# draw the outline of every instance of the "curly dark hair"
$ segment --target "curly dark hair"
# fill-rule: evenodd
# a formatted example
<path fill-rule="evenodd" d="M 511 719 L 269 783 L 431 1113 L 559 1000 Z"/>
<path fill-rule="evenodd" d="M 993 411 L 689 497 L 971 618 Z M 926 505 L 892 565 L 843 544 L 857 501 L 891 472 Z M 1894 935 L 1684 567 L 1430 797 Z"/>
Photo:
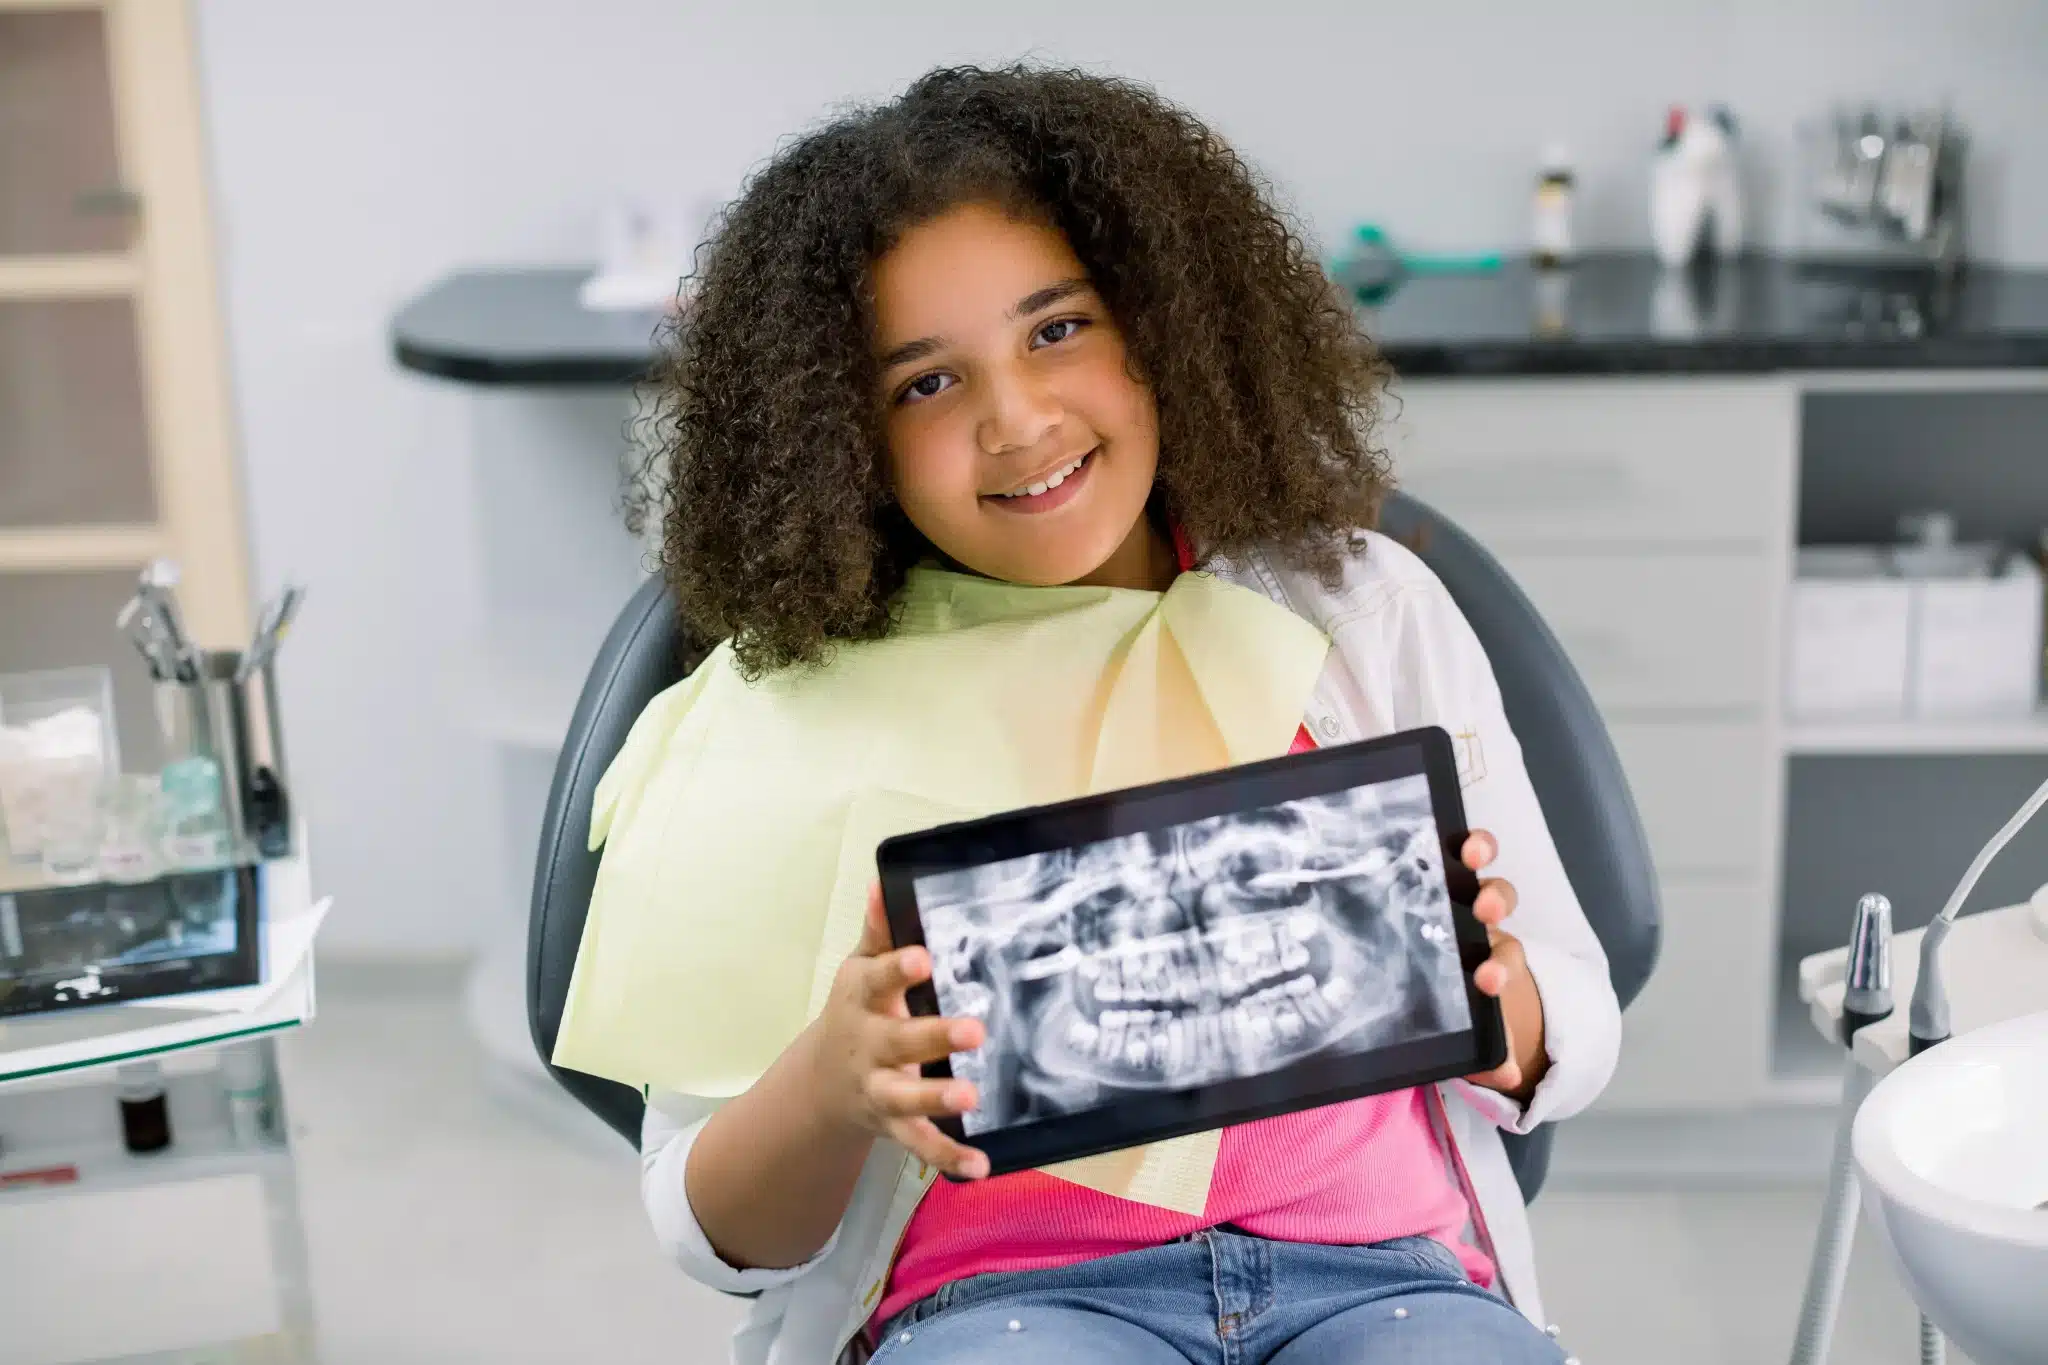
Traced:
<path fill-rule="evenodd" d="M 752 177 L 703 250 L 642 401 L 651 437 L 634 510 L 638 526 L 660 509 L 663 567 L 688 624 L 709 639 L 729 638 L 748 676 L 823 660 L 834 642 L 886 634 L 894 596 L 911 566 L 934 551 L 894 504 L 882 438 L 883 411 L 870 344 L 870 266 L 908 229 L 962 203 L 987 200 L 1062 229 L 1124 334 L 1132 364 L 1156 396 L 1160 463 L 1152 504 L 1210 558 L 1261 546 L 1326 575 L 1335 573 L 1356 529 L 1371 526 L 1390 481 L 1385 455 L 1372 443 L 1384 368 L 1292 222 L 1273 206 L 1263 180 L 1209 127 L 1145 86 L 1077 71 L 1015 66 L 934 70 L 892 102 L 844 116 L 790 144 Z"/>

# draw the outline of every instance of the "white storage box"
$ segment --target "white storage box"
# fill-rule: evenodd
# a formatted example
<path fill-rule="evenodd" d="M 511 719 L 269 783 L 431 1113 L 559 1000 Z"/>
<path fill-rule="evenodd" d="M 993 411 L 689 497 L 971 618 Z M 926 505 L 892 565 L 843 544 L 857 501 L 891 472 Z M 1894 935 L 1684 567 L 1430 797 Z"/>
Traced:
<path fill-rule="evenodd" d="M 2037 707 L 2042 664 L 2043 584 L 2041 568 L 2023 555 L 2010 555 L 1994 577 L 1909 580 L 1914 597 L 1912 661 L 1907 690 L 1908 710 L 1917 717 L 1988 718 L 2027 715 Z"/>
<path fill-rule="evenodd" d="M 1914 584 L 1888 575 L 1885 557 L 1877 547 L 1801 548 L 1788 616 L 1787 707 L 1792 715 L 1805 718 L 1898 718 L 1906 714 L 1911 652 Z"/>

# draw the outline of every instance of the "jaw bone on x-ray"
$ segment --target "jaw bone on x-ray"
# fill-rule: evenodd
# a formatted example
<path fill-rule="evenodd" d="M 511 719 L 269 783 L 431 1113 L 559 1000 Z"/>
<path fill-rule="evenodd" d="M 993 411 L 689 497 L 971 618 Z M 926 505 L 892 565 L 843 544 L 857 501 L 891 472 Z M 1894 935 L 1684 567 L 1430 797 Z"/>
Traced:
<path fill-rule="evenodd" d="M 918 879 L 917 894 L 942 1014 L 983 1018 L 989 1035 L 982 1048 L 952 1056 L 953 1073 L 979 1085 L 982 1105 L 964 1119 L 969 1134 L 1099 1107 L 1127 1095 L 1180 1089 L 1272 1071 L 1315 1054 L 1349 1054 L 1471 1027 L 1426 777 L 1418 776 Z"/>

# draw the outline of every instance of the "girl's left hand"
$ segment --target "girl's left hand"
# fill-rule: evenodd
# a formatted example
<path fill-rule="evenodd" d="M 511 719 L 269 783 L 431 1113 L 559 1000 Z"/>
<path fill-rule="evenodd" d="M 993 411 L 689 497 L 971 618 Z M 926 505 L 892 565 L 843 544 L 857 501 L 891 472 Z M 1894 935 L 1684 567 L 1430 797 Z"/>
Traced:
<path fill-rule="evenodd" d="M 1471 1082 L 1526 1101 L 1547 1066 L 1541 1001 L 1518 939 L 1498 927 L 1516 909 L 1517 893 L 1511 882 L 1501 878 L 1482 878 L 1473 909 L 1475 918 L 1487 927 L 1492 949 L 1490 957 L 1474 972 L 1474 983 L 1482 993 L 1500 1000 L 1509 1053 L 1501 1067 L 1465 1078 Z M 1497 841 L 1487 831 L 1472 831 L 1461 850 L 1461 861 L 1476 874 L 1492 863 L 1498 855 Z"/>

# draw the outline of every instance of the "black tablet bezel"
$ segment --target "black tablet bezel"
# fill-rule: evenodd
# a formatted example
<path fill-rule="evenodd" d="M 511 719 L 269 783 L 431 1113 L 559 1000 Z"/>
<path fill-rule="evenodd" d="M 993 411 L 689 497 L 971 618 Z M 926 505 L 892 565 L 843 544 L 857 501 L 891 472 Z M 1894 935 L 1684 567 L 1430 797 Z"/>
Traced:
<path fill-rule="evenodd" d="M 1427 776 L 1472 1021 L 1471 1029 L 1336 1058 L 1312 1057 L 1266 1074 L 1120 1102 L 1110 1107 L 967 1136 L 957 1116 L 934 1120 L 951 1139 L 979 1147 L 999 1174 L 1493 1069 L 1506 1061 L 1507 1043 L 1498 1001 L 1476 989 L 1472 973 L 1491 955 L 1487 930 L 1471 913 L 1479 879 L 1459 859 L 1468 834 L 1451 738 L 1438 726 L 942 827 L 886 840 L 876 854 L 891 939 L 899 947 L 925 943 L 914 883 L 926 876 L 1418 775 Z M 909 1008 L 918 1015 L 938 1014 L 936 991 L 928 980 L 908 992 Z M 928 1078 L 951 1077 L 950 1060 L 942 1058 L 923 1067 Z"/>

